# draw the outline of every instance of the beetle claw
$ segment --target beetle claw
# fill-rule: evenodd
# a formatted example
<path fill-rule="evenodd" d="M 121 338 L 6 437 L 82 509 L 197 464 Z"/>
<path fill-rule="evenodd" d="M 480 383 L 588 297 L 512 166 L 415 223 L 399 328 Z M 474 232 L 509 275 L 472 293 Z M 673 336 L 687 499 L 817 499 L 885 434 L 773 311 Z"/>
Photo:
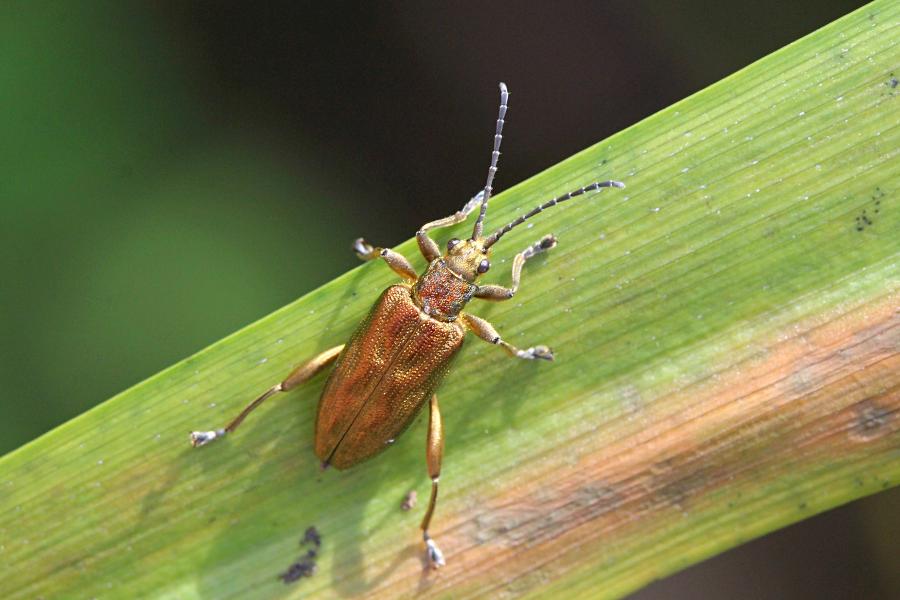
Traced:
<path fill-rule="evenodd" d="M 534 348 L 534 357 L 537 358 L 550 361 L 554 360 L 554 356 L 553 352 L 549 347 L 541 345 Z"/>
<path fill-rule="evenodd" d="M 543 251 L 551 249 L 555 247 L 558 243 L 558 238 L 552 234 L 548 234 L 541 239 L 538 243 L 539 248 Z"/>
<path fill-rule="evenodd" d="M 547 346 L 539 345 L 540 346 L 531 347 L 526 350 L 520 350 L 516 353 L 520 358 L 529 359 L 539 359 L 553 361 L 554 359 L 554 355 L 551 349 Z"/>
<path fill-rule="evenodd" d="M 191 445 L 194 447 L 199 447 L 209 443 L 220 437 L 223 437 L 227 432 L 223 429 L 220 429 L 212 431 L 195 431 L 191 432 L 190 437 Z"/>
<path fill-rule="evenodd" d="M 425 540 L 426 546 L 426 550 L 429 564 L 432 569 L 437 569 L 445 565 L 446 563 L 442 552 L 434 541 L 434 540 L 427 536 Z"/>
<path fill-rule="evenodd" d="M 353 244 L 353 248 L 356 253 L 361 259 L 365 260 L 369 258 L 373 252 L 374 248 L 363 239 L 365 238 L 357 238 Z"/>

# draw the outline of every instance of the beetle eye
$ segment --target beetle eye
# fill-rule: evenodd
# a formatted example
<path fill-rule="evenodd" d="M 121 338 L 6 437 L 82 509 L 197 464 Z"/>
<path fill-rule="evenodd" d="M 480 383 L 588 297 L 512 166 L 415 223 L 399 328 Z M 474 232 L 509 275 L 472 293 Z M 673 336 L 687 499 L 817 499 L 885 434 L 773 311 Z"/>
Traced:
<path fill-rule="evenodd" d="M 460 239 L 456 238 L 452 238 L 447 242 L 447 246 L 448 250 L 450 250 L 460 243 Z"/>
<path fill-rule="evenodd" d="M 485 259 L 482 259 L 477 268 L 477 272 L 480 274 L 486 273 L 489 269 L 490 268 L 490 264 L 489 260 Z"/>

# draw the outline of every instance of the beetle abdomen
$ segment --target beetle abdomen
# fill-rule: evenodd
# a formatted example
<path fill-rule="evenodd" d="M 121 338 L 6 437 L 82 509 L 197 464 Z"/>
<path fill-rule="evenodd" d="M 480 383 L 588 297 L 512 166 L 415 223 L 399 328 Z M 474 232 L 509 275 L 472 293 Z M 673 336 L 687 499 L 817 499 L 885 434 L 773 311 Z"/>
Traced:
<path fill-rule="evenodd" d="M 462 344 L 464 331 L 461 325 L 436 320 L 424 314 L 414 303 L 409 285 L 395 285 L 386 289 L 343 350 L 324 388 L 319 404 L 317 416 L 315 450 L 321 460 L 341 470 L 371 457 L 383 450 L 405 430 L 438 386 Z"/>

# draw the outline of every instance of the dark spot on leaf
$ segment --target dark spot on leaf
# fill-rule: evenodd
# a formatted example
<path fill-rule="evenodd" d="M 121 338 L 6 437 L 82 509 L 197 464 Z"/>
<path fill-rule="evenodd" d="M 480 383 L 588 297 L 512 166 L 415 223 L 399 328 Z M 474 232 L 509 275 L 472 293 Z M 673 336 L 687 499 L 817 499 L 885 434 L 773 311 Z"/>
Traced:
<path fill-rule="evenodd" d="M 473 540 L 480 544 L 498 544 L 511 548 L 527 547 L 540 540 L 547 540 L 557 537 L 577 524 L 595 519 L 614 511 L 621 506 L 623 499 L 615 488 L 600 481 L 594 481 L 564 494 L 559 494 L 554 490 L 544 490 L 545 497 L 543 501 L 533 503 L 529 502 L 500 507 L 483 506 L 476 509 L 471 522 L 473 526 Z"/>
<path fill-rule="evenodd" d="M 278 576 L 285 583 L 291 583 L 305 577 L 310 577 L 315 574 L 317 567 L 314 560 L 303 559 L 294 563 L 283 573 Z"/>
<path fill-rule="evenodd" d="M 864 440 L 869 440 L 879 436 L 884 433 L 889 429 L 888 424 L 892 417 L 894 416 L 890 410 L 880 405 L 871 397 L 860 402 L 854 406 L 855 422 L 852 431 L 855 436 Z"/>
<path fill-rule="evenodd" d="M 874 203 L 867 208 L 862 208 L 860 212 L 855 218 L 855 228 L 858 232 L 862 232 L 867 228 L 874 225 L 873 214 L 880 214 L 881 201 L 880 199 L 886 194 L 877 186 L 874 193 L 870 198 Z M 869 214 L 868 208 L 872 208 L 873 212 Z"/>
<path fill-rule="evenodd" d="M 317 569 L 316 560 L 321 543 L 321 536 L 314 526 L 310 526 L 304 533 L 304 535 L 300 542 L 301 547 L 312 545 L 313 547 L 306 551 L 305 555 L 290 565 L 287 570 L 278 577 L 285 583 L 291 583 L 305 577 L 310 577 L 315 574 Z"/>
<path fill-rule="evenodd" d="M 689 498 L 709 483 L 710 475 L 707 468 L 701 468 L 696 470 L 690 469 L 685 465 L 676 463 L 674 459 L 669 459 L 656 463 L 651 467 L 651 471 L 657 496 L 666 504 L 682 509 Z"/>
<path fill-rule="evenodd" d="M 417 503 L 417 494 L 416 490 L 410 490 L 406 495 L 401 505 L 401 510 L 408 511 L 415 507 Z"/>
<path fill-rule="evenodd" d="M 314 526 L 310 526 L 305 532 L 303 538 L 301 542 L 301 546 L 306 544 L 311 543 L 318 547 L 321 545 L 321 536 L 317 530 Z"/>

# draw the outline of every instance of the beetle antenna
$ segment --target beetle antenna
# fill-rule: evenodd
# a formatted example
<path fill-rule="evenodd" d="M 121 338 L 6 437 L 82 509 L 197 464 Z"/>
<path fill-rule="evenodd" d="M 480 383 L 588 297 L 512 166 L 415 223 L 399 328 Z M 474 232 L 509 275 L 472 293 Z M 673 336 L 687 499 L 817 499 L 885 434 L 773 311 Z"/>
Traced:
<path fill-rule="evenodd" d="M 502 81 L 499 85 L 500 91 L 500 104 L 490 165 L 480 209 L 479 215 L 475 223 L 472 238 L 473 240 L 480 238 L 483 232 L 483 224 L 486 214 L 488 202 L 491 196 L 493 179 L 498 169 L 498 163 L 502 138 L 502 133 L 509 95 L 507 87 Z"/>
<path fill-rule="evenodd" d="M 499 240 L 505 234 L 528 219 L 538 214 L 544 210 L 570 199 L 589 192 L 609 187 L 624 188 L 625 184 L 621 182 L 609 180 L 610 181 L 596 182 L 591 184 L 564 194 L 536 207 L 527 213 L 517 218 L 489 236 L 484 243 L 483 247 L 487 249 Z"/>

